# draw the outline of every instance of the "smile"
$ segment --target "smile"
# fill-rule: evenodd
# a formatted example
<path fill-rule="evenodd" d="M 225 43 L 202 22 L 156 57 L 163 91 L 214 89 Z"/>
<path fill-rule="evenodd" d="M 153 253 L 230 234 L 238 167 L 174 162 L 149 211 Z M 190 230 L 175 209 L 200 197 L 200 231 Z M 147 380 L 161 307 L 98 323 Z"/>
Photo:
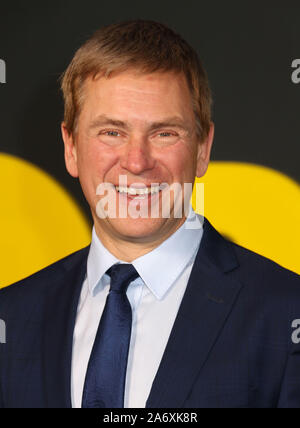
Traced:
<path fill-rule="evenodd" d="M 150 195 L 154 195 L 159 193 L 163 188 L 163 187 L 164 186 L 160 185 L 159 186 L 155 186 L 138 188 L 130 186 L 131 187 L 123 186 L 115 186 L 116 189 L 118 193 L 130 196 L 134 196 L 136 200 L 137 199 L 144 199 Z"/>

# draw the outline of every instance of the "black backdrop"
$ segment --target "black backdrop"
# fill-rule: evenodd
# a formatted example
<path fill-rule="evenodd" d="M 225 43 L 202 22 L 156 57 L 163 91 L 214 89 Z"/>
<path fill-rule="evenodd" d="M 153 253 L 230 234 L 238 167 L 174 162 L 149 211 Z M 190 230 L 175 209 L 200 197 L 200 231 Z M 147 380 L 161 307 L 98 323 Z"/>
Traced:
<path fill-rule="evenodd" d="M 122 20 L 136 18 L 153 19 L 163 22 L 182 34 L 198 52 L 208 72 L 214 96 L 214 119 L 216 126 L 216 136 L 211 159 L 250 162 L 271 167 L 285 173 L 300 182 L 300 141 L 300 88 L 299 79 L 292 78 L 294 60 L 300 58 L 300 2 L 238 1 L 184 1 L 170 0 L 150 1 L 120 0 L 116 1 L 90 0 L 30 1 L 10 2 L 1 0 L 0 11 L 0 58 L 6 62 L 6 84 L 0 84 L 0 152 L 10 153 L 28 160 L 41 167 L 59 180 L 72 193 L 87 212 L 79 186 L 65 171 L 59 125 L 62 117 L 62 102 L 59 90 L 58 77 L 67 65 L 77 47 L 100 26 Z"/>

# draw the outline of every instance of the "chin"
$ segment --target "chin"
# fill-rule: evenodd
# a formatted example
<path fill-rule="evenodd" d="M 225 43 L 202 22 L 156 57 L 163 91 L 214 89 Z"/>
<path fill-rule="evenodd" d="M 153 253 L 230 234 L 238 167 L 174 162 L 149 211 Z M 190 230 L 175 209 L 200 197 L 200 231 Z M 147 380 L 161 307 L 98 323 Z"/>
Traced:
<path fill-rule="evenodd" d="M 164 227 L 167 221 L 170 221 L 170 219 L 161 218 L 155 219 L 145 219 L 141 218 L 135 219 L 113 219 L 109 220 L 110 225 L 114 230 L 115 233 L 124 239 L 133 240 L 140 241 L 138 240 L 143 240 L 144 242 L 151 241 L 154 239 L 159 239 L 166 231 Z"/>

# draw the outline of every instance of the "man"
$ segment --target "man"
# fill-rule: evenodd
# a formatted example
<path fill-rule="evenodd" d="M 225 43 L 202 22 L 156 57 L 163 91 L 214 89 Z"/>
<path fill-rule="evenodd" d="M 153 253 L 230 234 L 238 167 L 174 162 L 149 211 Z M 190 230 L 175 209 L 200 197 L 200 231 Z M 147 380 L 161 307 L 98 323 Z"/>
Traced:
<path fill-rule="evenodd" d="M 78 177 L 92 214 L 94 226 L 91 246 L 0 292 L 0 318 L 6 321 L 8 342 L 0 346 L 0 407 L 300 407 L 300 347 L 295 332 L 296 320 L 300 318 L 300 283 L 299 276 L 223 238 L 207 220 L 184 208 L 191 195 L 191 184 L 205 173 L 209 162 L 214 130 L 210 115 L 211 98 L 206 75 L 193 49 L 179 36 L 161 24 L 148 21 L 132 21 L 102 28 L 78 50 L 63 77 L 62 86 L 65 103 L 65 117 L 62 126 L 67 171 L 74 177 Z M 174 185 L 187 191 L 177 192 Z"/>

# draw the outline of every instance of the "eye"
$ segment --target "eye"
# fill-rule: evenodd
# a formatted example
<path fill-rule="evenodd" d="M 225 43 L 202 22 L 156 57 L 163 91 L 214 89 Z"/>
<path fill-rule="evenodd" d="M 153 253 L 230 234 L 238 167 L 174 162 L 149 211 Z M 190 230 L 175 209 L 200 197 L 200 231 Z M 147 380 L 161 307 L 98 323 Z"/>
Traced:
<path fill-rule="evenodd" d="M 175 143 L 178 139 L 179 136 L 178 136 L 177 132 L 169 131 L 161 131 L 156 134 L 156 138 L 157 140 L 165 143 L 165 144 L 170 143 Z"/>
<path fill-rule="evenodd" d="M 162 132 L 158 134 L 160 135 L 158 136 L 165 137 L 173 136 L 175 135 L 170 132 Z"/>
<path fill-rule="evenodd" d="M 104 134 L 105 135 L 113 137 L 116 137 L 120 135 L 118 131 L 110 130 L 109 131 L 105 131 Z"/>
<path fill-rule="evenodd" d="M 122 144 L 124 141 L 124 137 L 125 139 L 124 133 L 117 131 L 119 130 L 113 129 L 103 129 L 99 131 L 97 135 L 99 139 L 100 142 L 109 145 L 115 145 Z"/>
<path fill-rule="evenodd" d="M 177 132 L 171 131 L 166 130 L 164 131 L 158 131 L 154 137 L 154 143 L 156 140 L 157 144 L 166 145 L 175 144 L 178 140 L 179 136 Z"/>

